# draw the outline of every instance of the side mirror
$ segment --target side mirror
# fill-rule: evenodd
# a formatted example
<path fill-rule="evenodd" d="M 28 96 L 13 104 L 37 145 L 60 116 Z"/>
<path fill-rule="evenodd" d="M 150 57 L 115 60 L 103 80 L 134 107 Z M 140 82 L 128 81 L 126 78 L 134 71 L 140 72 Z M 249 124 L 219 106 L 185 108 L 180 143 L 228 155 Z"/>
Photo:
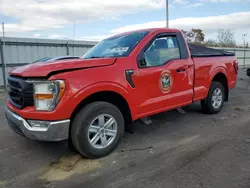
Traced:
<path fill-rule="evenodd" d="M 141 57 L 139 60 L 139 66 L 141 67 L 145 67 L 146 65 L 146 61 L 144 57 Z"/>

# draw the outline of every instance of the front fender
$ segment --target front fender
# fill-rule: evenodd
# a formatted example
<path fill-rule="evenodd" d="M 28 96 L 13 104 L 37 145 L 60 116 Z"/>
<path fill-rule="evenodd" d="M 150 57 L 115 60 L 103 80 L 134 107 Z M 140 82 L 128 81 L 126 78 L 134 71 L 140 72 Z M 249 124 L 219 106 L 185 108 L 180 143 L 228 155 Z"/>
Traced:
<path fill-rule="evenodd" d="M 115 92 L 116 93 L 122 96 L 126 101 L 131 111 L 131 115 L 133 116 L 133 110 L 131 102 L 129 99 L 129 96 L 127 90 L 122 86 L 116 83 L 112 82 L 98 82 L 100 83 L 95 83 L 87 86 L 78 91 L 72 98 L 74 109 L 85 99 L 93 94 L 100 92 L 107 91 Z"/>
<path fill-rule="evenodd" d="M 86 98 L 92 94 L 103 91 L 112 91 L 117 93 L 121 95 L 126 99 L 127 99 L 128 95 L 128 93 L 124 87 L 116 83 L 112 82 L 98 82 L 100 83 L 95 83 L 87 86 L 78 91 L 73 97 L 75 99 L 82 99 Z"/>

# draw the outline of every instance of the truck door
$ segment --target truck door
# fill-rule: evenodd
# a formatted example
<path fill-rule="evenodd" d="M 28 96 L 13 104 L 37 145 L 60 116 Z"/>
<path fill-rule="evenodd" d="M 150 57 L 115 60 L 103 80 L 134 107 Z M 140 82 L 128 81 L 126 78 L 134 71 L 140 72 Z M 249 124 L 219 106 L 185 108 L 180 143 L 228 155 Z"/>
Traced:
<path fill-rule="evenodd" d="M 138 66 L 137 72 L 133 79 L 136 89 L 136 99 L 138 106 L 138 118 L 186 105 L 192 103 L 193 93 L 194 66 L 191 58 L 189 57 L 184 40 L 180 33 L 168 33 L 164 34 L 160 34 L 155 36 L 145 47 L 140 53 L 137 58 Z"/>

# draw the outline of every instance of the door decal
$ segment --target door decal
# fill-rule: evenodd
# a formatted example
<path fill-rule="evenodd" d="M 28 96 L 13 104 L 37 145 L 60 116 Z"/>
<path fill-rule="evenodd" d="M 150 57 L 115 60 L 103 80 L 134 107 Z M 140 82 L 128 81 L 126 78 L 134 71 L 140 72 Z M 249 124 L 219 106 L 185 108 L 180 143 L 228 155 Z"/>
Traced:
<path fill-rule="evenodd" d="M 160 82 L 160 88 L 163 93 L 167 93 L 171 90 L 173 82 L 173 80 L 170 72 L 168 71 L 164 71 L 161 73 Z"/>

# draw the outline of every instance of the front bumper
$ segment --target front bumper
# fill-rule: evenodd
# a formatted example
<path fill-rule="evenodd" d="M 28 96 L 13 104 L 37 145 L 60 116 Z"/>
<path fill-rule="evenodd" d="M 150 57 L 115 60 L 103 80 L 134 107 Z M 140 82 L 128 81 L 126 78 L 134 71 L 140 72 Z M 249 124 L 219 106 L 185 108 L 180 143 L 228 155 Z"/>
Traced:
<path fill-rule="evenodd" d="M 32 140 L 45 141 L 59 141 L 68 139 L 69 129 L 70 125 L 70 121 L 69 119 L 60 121 L 50 121 L 48 126 L 46 128 L 32 127 L 25 119 L 11 111 L 6 107 L 5 110 L 5 114 L 8 121 L 9 126 L 13 129 L 12 130 L 19 134 Z"/>

